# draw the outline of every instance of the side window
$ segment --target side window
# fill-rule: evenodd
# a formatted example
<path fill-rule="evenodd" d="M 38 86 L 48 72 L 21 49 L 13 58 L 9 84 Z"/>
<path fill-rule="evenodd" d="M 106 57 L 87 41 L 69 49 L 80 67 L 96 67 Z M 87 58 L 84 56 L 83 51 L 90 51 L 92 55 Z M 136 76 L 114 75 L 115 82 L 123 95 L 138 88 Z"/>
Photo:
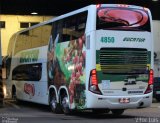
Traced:
<path fill-rule="evenodd" d="M 50 24 L 47 24 L 43 26 L 42 27 L 42 45 L 48 45 L 49 40 L 50 38 L 52 26 L 52 23 L 48 23 Z"/>
<path fill-rule="evenodd" d="M 65 33 L 63 34 L 67 35 L 68 38 L 69 36 L 69 40 L 65 40 L 64 38 L 64 41 L 69 41 L 77 39 L 83 35 L 84 35 L 86 26 L 87 16 L 87 12 L 82 12 L 84 13 L 80 13 L 72 16 L 65 19 L 65 22 L 64 26 L 65 24 L 64 30 L 65 28 Z"/>
<path fill-rule="evenodd" d="M 63 40 L 64 41 L 69 41 L 77 39 L 82 36 L 85 32 L 86 23 L 87 19 L 87 12 L 82 12 L 84 13 L 80 13 L 67 18 L 65 18 L 63 30 L 63 36 L 62 34 Z"/>
<path fill-rule="evenodd" d="M 79 13 L 68 17 L 60 20 L 53 23 L 52 34 L 53 41 L 55 40 L 58 34 L 59 34 L 59 39 L 58 41 L 59 43 L 73 40 L 77 39 L 83 35 L 84 35 L 85 31 L 86 24 L 87 18 L 87 11 L 85 12 Z"/>
<path fill-rule="evenodd" d="M 58 42 L 61 42 L 62 38 L 63 28 L 63 20 L 58 20 L 60 21 L 57 21 L 53 23 L 52 34 L 53 41 L 55 41 L 55 40 L 57 36 L 58 35 L 59 35 L 59 39 Z"/>
<path fill-rule="evenodd" d="M 86 24 L 87 22 L 87 12 L 83 12 L 85 13 L 81 13 L 79 19 L 78 17 L 78 21 L 77 24 L 76 29 L 78 32 L 85 33 Z"/>
<path fill-rule="evenodd" d="M 14 54 L 18 53 L 20 51 L 28 49 L 35 48 L 47 45 L 49 40 L 49 38 L 51 34 L 52 23 L 50 23 L 48 24 L 34 28 L 30 30 L 20 33 L 17 37 L 15 48 Z"/>
<path fill-rule="evenodd" d="M 3 64 L 6 68 L 6 78 L 8 78 L 10 74 L 11 63 L 12 59 L 12 54 L 14 46 L 15 40 L 17 35 L 15 33 L 10 39 L 8 46 L 7 52 L 7 56 L 3 59 Z"/>
<path fill-rule="evenodd" d="M 27 43 L 29 36 L 30 31 L 29 33 L 29 31 L 25 31 L 25 32 L 18 34 L 15 45 L 14 54 L 15 54 L 20 51 L 26 49 L 27 49 L 27 48 L 30 43 Z M 27 44 L 28 44 L 28 45 L 27 46 Z"/>
<path fill-rule="evenodd" d="M 14 69 L 12 73 L 12 80 L 27 81 L 39 81 L 41 79 L 42 71 L 42 64 L 40 63 L 36 64 L 30 64 L 20 65 L 15 68 Z"/>
<path fill-rule="evenodd" d="M 76 39 L 75 34 L 74 36 L 76 28 L 77 23 L 76 25 L 77 21 L 77 18 L 74 16 L 76 15 L 69 17 L 65 19 L 64 26 L 63 36 L 64 36 L 63 40 L 66 41 L 68 41 Z M 66 37 L 68 38 L 65 38 Z"/>
<path fill-rule="evenodd" d="M 15 34 L 10 38 L 8 46 L 7 53 L 8 56 L 12 56 L 12 54 L 15 42 L 16 38 L 17 35 Z"/>

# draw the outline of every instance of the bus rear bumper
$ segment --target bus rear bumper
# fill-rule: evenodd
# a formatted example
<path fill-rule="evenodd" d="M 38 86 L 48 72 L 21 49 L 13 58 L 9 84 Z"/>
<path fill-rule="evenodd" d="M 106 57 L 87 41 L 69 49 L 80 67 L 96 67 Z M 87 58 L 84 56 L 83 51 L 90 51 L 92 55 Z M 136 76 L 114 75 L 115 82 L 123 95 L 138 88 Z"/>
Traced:
<path fill-rule="evenodd" d="M 90 109 L 102 108 L 105 109 L 129 109 L 142 108 L 149 107 L 152 103 L 152 93 L 142 95 L 126 96 L 106 96 L 95 94 L 91 92 L 89 92 L 87 96 L 87 108 Z M 122 98 L 129 98 L 130 100 L 130 102 L 128 103 L 120 103 L 119 100 L 120 99 Z"/>

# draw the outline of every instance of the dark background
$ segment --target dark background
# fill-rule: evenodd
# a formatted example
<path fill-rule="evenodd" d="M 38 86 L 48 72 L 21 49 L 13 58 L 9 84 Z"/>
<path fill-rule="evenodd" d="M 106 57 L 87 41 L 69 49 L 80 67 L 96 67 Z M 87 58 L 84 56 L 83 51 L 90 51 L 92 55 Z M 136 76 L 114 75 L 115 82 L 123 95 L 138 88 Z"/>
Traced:
<path fill-rule="evenodd" d="M 144 0 L 0 0 L 0 14 L 7 14 L 26 15 L 30 15 L 30 13 L 34 11 L 39 13 L 37 14 L 40 15 L 49 15 L 54 16 L 63 14 L 79 8 L 84 7 L 91 4 L 96 4 L 100 3 L 109 4 L 114 4 L 118 3 L 123 4 L 129 4 L 142 6 L 146 7 L 150 9 L 152 14 L 153 20 L 160 20 L 160 1 Z"/>

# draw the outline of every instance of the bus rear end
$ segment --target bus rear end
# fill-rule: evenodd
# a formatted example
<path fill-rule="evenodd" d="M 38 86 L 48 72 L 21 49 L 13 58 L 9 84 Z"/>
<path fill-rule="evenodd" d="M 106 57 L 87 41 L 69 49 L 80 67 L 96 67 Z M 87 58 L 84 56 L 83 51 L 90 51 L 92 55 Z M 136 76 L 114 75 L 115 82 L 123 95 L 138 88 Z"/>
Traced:
<path fill-rule="evenodd" d="M 130 108 L 142 108 L 150 106 L 152 102 L 152 95 L 153 73 L 153 60 L 152 56 L 153 52 L 153 45 L 151 29 L 151 16 L 148 9 L 144 9 L 140 7 L 125 5 L 103 5 L 97 8 L 96 23 L 96 30 L 90 33 L 95 35 L 95 41 L 90 41 L 90 45 L 95 46 L 90 48 L 95 57 L 91 58 L 95 61 L 95 65 L 92 66 L 90 72 L 87 95 L 87 108 L 96 109 L 114 109 L 122 110 Z M 95 45 L 91 44 L 94 42 Z"/>

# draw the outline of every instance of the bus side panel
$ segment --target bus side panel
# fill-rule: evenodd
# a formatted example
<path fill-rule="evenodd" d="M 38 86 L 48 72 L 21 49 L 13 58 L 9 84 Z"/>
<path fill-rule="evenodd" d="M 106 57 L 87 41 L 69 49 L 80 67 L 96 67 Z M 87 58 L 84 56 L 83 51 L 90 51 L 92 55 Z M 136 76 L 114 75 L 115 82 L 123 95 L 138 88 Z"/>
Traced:
<path fill-rule="evenodd" d="M 76 107 L 77 109 L 81 109 L 85 108 L 85 97 L 86 99 L 85 92 L 85 48 L 86 50 L 85 43 L 85 39 L 84 35 L 77 39 L 61 43 L 57 43 L 55 47 L 52 41 L 50 41 L 48 51 L 48 63 L 47 67 L 48 71 L 48 82 L 49 82 L 48 86 L 54 85 L 57 89 L 57 90 L 62 86 L 66 86 L 68 89 L 70 105 L 71 110 L 72 109 Z"/>
<path fill-rule="evenodd" d="M 48 91 L 47 74 L 46 62 L 47 56 L 46 57 L 47 51 L 47 46 L 46 46 L 38 48 L 32 49 L 31 49 L 20 52 L 14 57 L 12 63 L 13 63 L 12 67 L 11 80 L 11 89 L 13 85 L 14 87 L 15 85 L 16 93 L 16 97 L 21 100 L 39 103 L 48 105 Z M 38 77 L 39 79 L 39 80 L 37 79 Z"/>
<path fill-rule="evenodd" d="M 45 82 L 43 81 L 38 81 L 32 82 L 20 81 L 22 82 L 15 81 L 16 88 L 17 94 L 17 98 L 21 100 L 32 102 L 35 102 L 36 103 L 48 105 L 48 100 L 47 89 L 46 80 Z"/>

